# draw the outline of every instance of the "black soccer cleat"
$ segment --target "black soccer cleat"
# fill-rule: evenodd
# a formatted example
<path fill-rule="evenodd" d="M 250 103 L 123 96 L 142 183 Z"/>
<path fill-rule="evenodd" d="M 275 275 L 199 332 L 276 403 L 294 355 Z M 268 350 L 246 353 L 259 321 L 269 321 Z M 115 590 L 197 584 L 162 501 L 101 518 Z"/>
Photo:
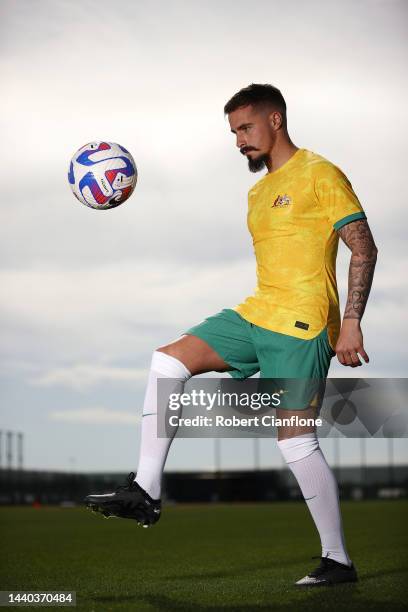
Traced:
<path fill-rule="evenodd" d="M 306 576 L 295 583 L 295 586 L 300 587 L 325 586 L 329 586 L 341 583 L 356 582 L 358 578 L 356 570 L 353 564 L 349 566 L 340 563 L 326 556 L 327 557 L 312 557 L 321 559 L 320 565 L 316 569 Z"/>
<path fill-rule="evenodd" d="M 110 493 L 98 495 L 88 495 L 85 499 L 86 507 L 95 512 L 99 512 L 106 518 L 112 517 L 127 518 L 136 520 L 138 524 L 144 527 L 149 527 L 153 525 L 160 519 L 161 513 L 161 501 L 152 499 L 134 480 L 135 475 L 132 471 L 127 478 L 127 484 L 118 487 L 114 493 Z"/>

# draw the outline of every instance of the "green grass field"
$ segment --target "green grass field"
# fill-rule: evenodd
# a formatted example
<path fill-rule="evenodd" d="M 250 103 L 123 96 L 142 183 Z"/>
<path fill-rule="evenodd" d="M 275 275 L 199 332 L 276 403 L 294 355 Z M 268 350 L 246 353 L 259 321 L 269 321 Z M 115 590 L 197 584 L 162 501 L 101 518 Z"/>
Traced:
<path fill-rule="evenodd" d="M 351 555 L 359 571 L 360 581 L 356 584 L 299 591 L 291 585 L 319 563 L 309 557 L 320 553 L 318 538 L 304 503 L 209 505 L 184 505 L 165 507 L 161 521 L 152 529 L 142 529 L 132 521 L 101 517 L 81 508 L 0 508 L 2 553 L 1 590 L 75 590 L 77 594 L 77 609 L 100 612 L 112 610 L 170 611 L 187 610 L 198 612 L 221 610 L 237 611 L 292 610 L 298 611 L 335 610 L 407 610 L 407 518 L 408 502 L 404 501 L 342 503 L 346 535 Z"/>

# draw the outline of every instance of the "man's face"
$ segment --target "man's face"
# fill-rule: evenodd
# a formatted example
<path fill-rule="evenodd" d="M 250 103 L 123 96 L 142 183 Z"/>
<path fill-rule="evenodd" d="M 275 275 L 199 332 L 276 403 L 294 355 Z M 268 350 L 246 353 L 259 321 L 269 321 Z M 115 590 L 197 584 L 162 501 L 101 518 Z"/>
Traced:
<path fill-rule="evenodd" d="M 269 154 L 272 148 L 275 138 L 275 133 L 270 124 L 269 117 L 270 113 L 265 110 L 256 110 L 251 104 L 237 109 L 228 115 L 231 130 L 236 136 L 236 145 L 242 154 L 247 156 L 248 161 L 248 165 L 251 172 L 258 172 L 264 168 L 269 158 Z"/>

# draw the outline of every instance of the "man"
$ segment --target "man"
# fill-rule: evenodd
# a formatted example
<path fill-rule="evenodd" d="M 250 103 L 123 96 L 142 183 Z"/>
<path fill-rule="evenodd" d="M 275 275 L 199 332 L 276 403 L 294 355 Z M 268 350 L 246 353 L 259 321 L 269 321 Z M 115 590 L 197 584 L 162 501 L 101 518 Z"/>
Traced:
<path fill-rule="evenodd" d="M 254 294 L 233 309 L 225 309 L 188 330 L 180 338 L 154 351 L 144 404 L 140 457 L 136 479 L 131 472 L 127 485 L 110 494 L 87 496 L 88 506 L 105 514 L 133 518 L 145 526 L 153 524 L 160 518 L 161 478 L 171 439 L 157 438 L 157 378 L 178 379 L 181 387 L 191 376 L 211 371 L 228 372 L 234 377 L 244 379 L 260 371 L 261 378 L 326 379 L 331 359 L 335 354 L 342 365 L 354 368 L 369 360 L 364 348 L 360 324 L 371 287 L 377 252 L 364 212 L 345 175 L 334 165 L 319 155 L 293 145 L 287 130 L 286 105 L 281 92 L 271 85 L 252 84 L 234 95 L 223 108 L 240 152 L 247 157 L 249 168 L 254 173 L 266 167 L 268 172 L 249 191 L 248 226 L 253 239 L 257 265 L 258 285 Z M 295 426 L 278 427 L 278 445 L 286 462 L 296 478 L 320 536 L 322 547 L 321 562 L 317 569 L 296 583 L 299 587 L 357 581 L 357 574 L 345 547 L 339 505 L 337 483 L 320 449 L 314 426 Z M 341 326 L 335 271 L 339 235 L 351 251 L 347 305 Z M 317 406 L 310 398 L 302 404 L 277 408 L 277 418 L 295 415 L 316 416 Z"/>

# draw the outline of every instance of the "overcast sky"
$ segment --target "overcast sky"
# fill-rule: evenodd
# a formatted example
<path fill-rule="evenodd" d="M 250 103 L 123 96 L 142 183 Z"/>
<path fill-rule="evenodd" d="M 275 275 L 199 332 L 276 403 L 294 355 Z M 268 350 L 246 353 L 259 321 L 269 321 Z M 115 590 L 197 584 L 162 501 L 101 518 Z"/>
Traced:
<path fill-rule="evenodd" d="M 236 304 L 252 292 L 255 284 L 255 267 L 251 240 L 246 227 L 247 190 L 262 174 L 251 174 L 236 147 L 222 108 L 235 91 L 252 82 L 271 83 L 281 88 L 287 102 L 291 140 L 330 159 L 347 173 L 364 207 L 379 250 L 379 261 L 363 328 L 370 364 L 358 370 L 358 376 L 401 377 L 406 375 L 407 354 L 406 321 L 407 303 L 405 234 L 407 225 L 406 104 L 407 3 L 399 0 L 297 1 L 206 1 L 138 2 L 123 0 L 118 6 L 107 1 L 1 0 L 1 39 L 2 205 L 0 279 L 2 290 L 2 409 L 0 429 L 25 432 L 26 467 L 124 471 L 136 468 L 144 387 L 152 351 L 204 317 Z M 138 165 L 139 181 L 131 200 L 111 211 L 95 211 L 79 204 L 70 191 L 66 177 L 69 160 L 74 151 L 90 140 L 114 140 L 130 150 Z M 172 447 L 167 469 L 213 468 L 212 441 L 179 440 Z M 222 460 L 224 467 L 251 467 L 253 442 L 240 440 L 223 442 Z M 338 280 L 344 310 L 349 254 L 343 245 L 338 258 Z M 273 440 L 261 440 L 262 467 L 282 465 Z M 367 458 L 371 464 L 386 460 L 387 442 L 369 441 Z M 342 442 L 342 463 L 349 464 L 358 460 L 358 441 Z M 407 462 L 406 440 L 395 441 L 395 461 Z M 333 362 L 330 375 L 347 377 L 356 373 Z M 331 460 L 332 441 L 322 441 Z"/>

